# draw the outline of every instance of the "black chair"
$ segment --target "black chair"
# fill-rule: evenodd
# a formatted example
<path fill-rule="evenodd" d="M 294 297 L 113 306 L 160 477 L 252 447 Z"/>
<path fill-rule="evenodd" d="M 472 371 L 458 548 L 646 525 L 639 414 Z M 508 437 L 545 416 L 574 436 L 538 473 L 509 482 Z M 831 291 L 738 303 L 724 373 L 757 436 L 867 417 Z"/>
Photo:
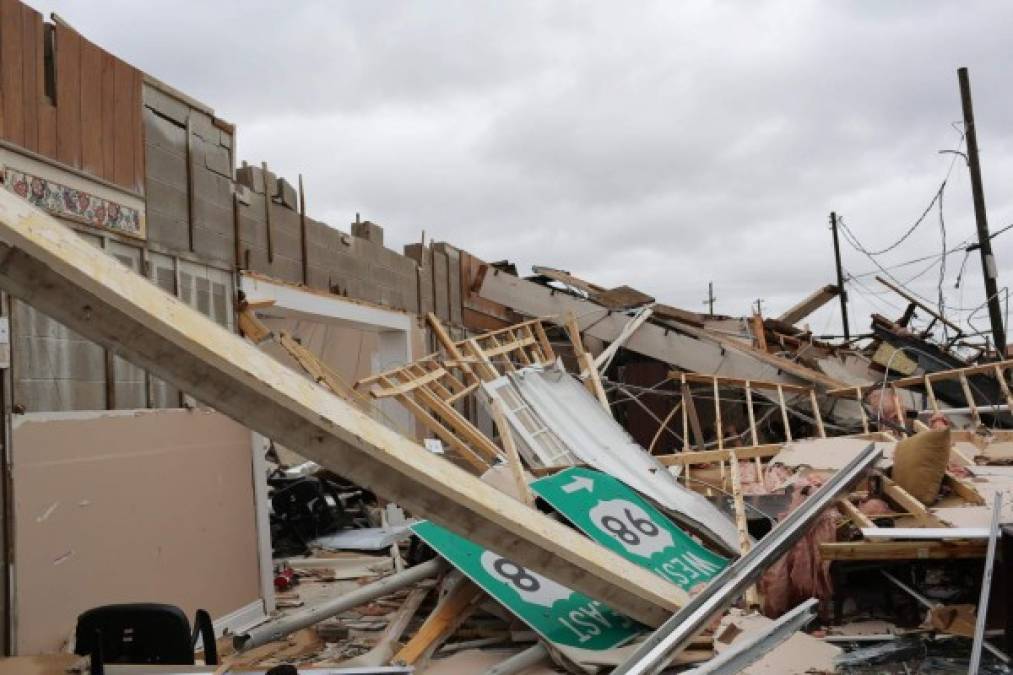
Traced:
<path fill-rule="evenodd" d="M 93 664 L 93 673 L 100 672 L 103 664 L 195 665 L 195 647 L 198 636 L 202 639 L 207 665 L 217 665 L 217 651 L 211 616 L 204 610 L 198 610 L 195 616 L 193 633 L 186 615 L 176 606 L 153 603 L 132 603 L 97 607 L 82 613 L 77 620 L 75 653 L 90 656 Z"/>

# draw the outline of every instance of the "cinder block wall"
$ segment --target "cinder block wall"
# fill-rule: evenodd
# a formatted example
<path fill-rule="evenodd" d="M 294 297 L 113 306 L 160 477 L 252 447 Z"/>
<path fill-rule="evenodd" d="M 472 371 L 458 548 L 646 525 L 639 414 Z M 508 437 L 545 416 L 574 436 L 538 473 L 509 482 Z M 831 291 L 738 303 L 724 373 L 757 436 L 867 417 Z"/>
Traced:
<path fill-rule="evenodd" d="M 262 168 L 249 165 L 237 169 L 240 268 L 348 297 L 419 314 L 434 310 L 446 322 L 461 325 L 460 252 L 445 243 L 423 248 L 420 244 L 406 246 L 404 255 L 385 247 L 383 226 L 367 221 L 351 223 L 348 233 L 306 216 L 306 264 L 304 273 L 302 259 L 300 220 L 296 194 L 286 180 L 269 173 L 266 184 L 271 193 L 270 206 L 272 256 L 268 256 L 268 231 L 265 207 L 265 182 Z"/>

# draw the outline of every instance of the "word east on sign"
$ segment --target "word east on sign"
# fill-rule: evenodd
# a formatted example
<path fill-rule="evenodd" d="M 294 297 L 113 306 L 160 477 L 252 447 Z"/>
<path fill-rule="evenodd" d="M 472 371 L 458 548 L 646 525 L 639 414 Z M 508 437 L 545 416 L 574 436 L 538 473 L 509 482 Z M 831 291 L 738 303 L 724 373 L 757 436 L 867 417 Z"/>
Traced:
<path fill-rule="evenodd" d="M 727 560 L 705 548 L 625 484 L 606 474 L 581 467 L 572 467 L 531 483 L 532 490 L 589 537 L 626 558 L 689 591 L 709 581 L 727 565 Z"/>
<path fill-rule="evenodd" d="M 428 521 L 414 524 L 411 529 L 433 549 L 544 638 L 557 644 L 594 650 L 606 650 L 623 644 L 644 630 L 643 626 L 611 609 L 599 602 L 566 587 Z"/>

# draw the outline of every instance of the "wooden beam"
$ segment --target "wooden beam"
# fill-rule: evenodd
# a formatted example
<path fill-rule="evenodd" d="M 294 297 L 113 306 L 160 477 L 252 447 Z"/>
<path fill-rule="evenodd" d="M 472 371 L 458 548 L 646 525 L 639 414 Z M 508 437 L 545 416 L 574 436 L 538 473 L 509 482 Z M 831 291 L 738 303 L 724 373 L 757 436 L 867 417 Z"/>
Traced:
<path fill-rule="evenodd" d="M 371 491 L 478 544 L 649 625 L 658 625 L 684 602 L 685 591 L 502 493 L 465 471 L 434 454 L 263 353 L 253 345 L 137 275 L 45 213 L 10 192 L 0 190 L 0 286 L 47 315 L 243 424 Z"/>
<path fill-rule="evenodd" d="M 999 362 L 983 365 L 939 371 L 890 381 L 892 385 L 903 388 L 912 386 L 925 385 L 927 381 L 932 382 L 948 380 L 958 380 L 963 373 L 964 377 L 980 374 L 989 374 L 994 375 L 997 370 L 1001 372 L 1013 368 L 1013 360 L 1007 360 Z M 848 395 L 857 387 L 849 386 L 827 390 L 826 394 L 834 396 Z M 864 391 L 879 388 L 882 383 L 874 383 L 857 388 Z"/>
<path fill-rule="evenodd" d="M 817 427 L 820 438 L 827 438 L 823 422 L 818 400 L 816 395 L 815 390 L 810 390 L 810 402 L 813 414 Z"/>
<path fill-rule="evenodd" d="M 779 386 L 786 392 L 806 394 L 812 390 L 811 386 L 793 385 L 775 381 L 752 380 L 748 379 L 699 373 L 684 373 L 677 371 L 672 371 L 668 375 L 669 379 L 680 380 L 684 377 L 686 381 L 692 383 L 709 384 L 716 379 L 720 385 L 732 387 L 745 387 L 747 383 L 755 390 L 761 389 L 775 391 Z"/>
<path fill-rule="evenodd" d="M 764 323 L 761 315 L 757 313 L 753 313 L 750 320 L 751 328 L 753 335 L 755 348 L 763 352 L 767 352 L 767 344 Z"/>
<path fill-rule="evenodd" d="M 858 528 L 872 528 L 876 527 L 875 523 L 865 514 L 858 509 L 855 505 L 851 503 L 846 496 L 837 502 L 838 509 Z"/>
<path fill-rule="evenodd" d="M 859 541 L 857 542 L 832 542 L 819 544 L 820 557 L 825 561 L 899 560 L 950 559 L 985 558 L 986 545 L 985 541 L 897 541 L 875 542 Z"/>
<path fill-rule="evenodd" d="M 744 389 L 746 398 L 749 428 L 752 445 L 759 445 L 758 436 L 756 425 L 754 406 L 752 394 L 752 385 L 750 381 L 746 380 L 744 385 Z"/>
<path fill-rule="evenodd" d="M 751 447 L 734 448 L 719 450 L 711 450 L 683 452 L 666 455 L 656 455 L 657 459 L 666 466 L 679 465 L 709 464 L 721 461 L 728 461 L 732 455 L 741 460 L 772 457 L 778 454 L 784 446 L 783 442 Z"/>
<path fill-rule="evenodd" d="M 565 325 L 580 371 L 589 373 L 584 381 L 585 387 L 592 393 L 607 412 L 612 415 L 611 407 L 601 382 L 598 370 L 590 353 L 585 350 L 576 316 L 571 311 L 566 318 Z"/>
<path fill-rule="evenodd" d="M 437 605 L 417 632 L 393 658 L 391 662 L 409 665 L 413 665 L 425 656 L 436 650 L 475 610 L 478 602 L 484 595 L 482 589 L 465 577 L 458 582 Z"/>
<path fill-rule="evenodd" d="M 778 401 L 785 433 L 786 442 L 792 442 L 792 437 L 789 420 L 784 394 L 783 386 L 779 385 L 777 391 Z"/>
<path fill-rule="evenodd" d="M 947 525 L 933 514 L 917 499 L 885 475 L 879 472 L 878 476 L 883 488 L 883 494 L 904 510 L 908 512 L 924 527 L 946 527 Z"/>
<path fill-rule="evenodd" d="M 955 331 L 958 336 L 963 334 L 963 329 L 958 325 L 939 314 L 937 310 L 927 305 L 902 289 L 879 276 L 875 276 L 876 280 L 902 297 L 910 303 L 918 307 L 937 320 L 943 323 Z"/>
<path fill-rule="evenodd" d="M 458 362 L 461 369 L 470 381 L 477 382 L 478 378 L 469 364 L 465 362 L 464 356 L 445 328 L 440 320 L 433 312 L 428 312 L 426 317 L 431 329 L 446 352 L 448 356 Z"/>
<path fill-rule="evenodd" d="M 780 322 L 793 325 L 810 315 L 838 295 L 838 287 L 834 285 L 827 285 L 817 290 L 783 313 L 776 319 Z"/>
<path fill-rule="evenodd" d="M 960 385 L 968 405 L 975 428 L 981 424 L 981 417 L 979 412 L 971 389 L 966 374 L 961 372 L 958 377 Z"/>
<path fill-rule="evenodd" d="M 501 402 L 497 398 L 493 398 L 490 406 L 493 419 L 500 435 L 501 441 L 506 452 L 508 464 L 514 481 L 519 500 L 531 507 L 535 504 L 535 498 L 529 487 L 524 475 L 524 469 L 519 456 L 511 429 L 503 411 Z"/>
<path fill-rule="evenodd" d="M 681 384 L 681 390 L 682 398 L 692 429 L 694 438 L 700 450 L 706 450 L 706 445 L 701 426 L 689 386 L 684 380 Z"/>
<path fill-rule="evenodd" d="M 238 312 L 238 325 L 241 333 L 255 344 L 259 344 L 271 337 L 271 332 L 269 328 L 261 322 L 252 309 L 246 308 Z"/>
<path fill-rule="evenodd" d="M 410 392 L 420 387 L 438 380 L 449 373 L 442 368 L 437 368 L 430 371 L 424 375 L 414 376 L 409 380 L 396 383 L 391 383 L 387 386 L 382 387 L 378 386 L 371 387 L 370 394 L 376 398 L 382 398 L 402 395 Z M 448 392 L 448 399 L 451 394 Z"/>
<path fill-rule="evenodd" d="M 796 377 L 826 388 L 843 387 L 844 383 L 778 356 L 761 352 L 732 338 L 686 324 L 675 327 L 648 321 L 626 343 L 625 348 L 675 366 L 683 370 L 737 376 L 760 380 L 775 380 L 797 385 Z M 613 314 L 593 303 L 493 269 L 483 279 L 480 293 L 483 298 L 508 306 L 521 313 L 561 325 L 566 312 L 572 311 L 583 320 L 588 317 L 584 333 L 608 342 L 615 340 L 626 324 L 625 315 Z"/>

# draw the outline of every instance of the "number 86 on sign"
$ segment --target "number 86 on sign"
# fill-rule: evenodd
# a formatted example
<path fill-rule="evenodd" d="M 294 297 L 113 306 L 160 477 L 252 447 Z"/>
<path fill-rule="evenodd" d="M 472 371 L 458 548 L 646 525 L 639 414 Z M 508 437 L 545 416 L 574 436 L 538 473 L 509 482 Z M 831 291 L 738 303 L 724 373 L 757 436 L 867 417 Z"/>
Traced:
<path fill-rule="evenodd" d="M 596 527 L 619 543 L 630 553 L 648 559 L 672 546 L 674 542 L 671 534 L 657 524 L 645 510 L 633 502 L 621 499 L 599 501 L 589 512 L 589 517 Z"/>

